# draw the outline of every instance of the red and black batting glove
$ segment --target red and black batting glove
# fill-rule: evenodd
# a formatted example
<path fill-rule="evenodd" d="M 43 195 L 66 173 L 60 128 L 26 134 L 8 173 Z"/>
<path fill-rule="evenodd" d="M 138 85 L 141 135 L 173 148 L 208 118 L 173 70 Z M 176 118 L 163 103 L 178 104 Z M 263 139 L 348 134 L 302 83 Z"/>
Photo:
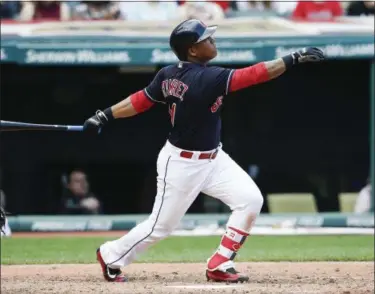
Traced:
<path fill-rule="evenodd" d="M 307 47 L 292 53 L 282 58 L 285 64 L 287 69 L 288 69 L 298 64 L 312 62 L 320 62 L 324 60 L 325 60 L 325 56 L 323 52 L 323 51 L 318 48 L 314 47 Z"/>
<path fill-rule="evenodd" d="M 109 122 L 114 119 L 112 112 L 110 108 L 107 108 L 107 109 L 103 111 L 99 110 L 96 111 L 95 115 L 94 115 L 85 121 L 83 127 L 84 131 L 95 131 L 98 133 L 100 133 L 103 127 Z"/>

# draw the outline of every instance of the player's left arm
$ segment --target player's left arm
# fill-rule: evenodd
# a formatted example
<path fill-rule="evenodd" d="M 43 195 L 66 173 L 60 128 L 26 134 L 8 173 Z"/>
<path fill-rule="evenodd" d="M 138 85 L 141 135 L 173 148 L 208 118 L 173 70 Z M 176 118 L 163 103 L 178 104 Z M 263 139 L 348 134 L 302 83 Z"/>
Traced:
<path fill-rule="evenodd" d="M 139 92 L 134 93 L 123 100 L 112 106 L 110 108 L 108 111 L 113 118 L 115 119 L 131 117 L 143 112 L 151 108 L 154 104 L 154 102 L 147 98 L 146 94 L 145 94 L 144 90 L 137 91 Z"/>
<path fill-rule="evenodd" d="M 152 107 L 157 102 L 161 103 L 165 103 L 164 98 L 162 94 L 161 87 L 161 83 L 163 76 L 163 70 L 160 70 L 153 80 L 148 86 L 143 89 L 132 94 L 126 98 L 115 104 L 103 110 L 104 111 L 98 110 L 95 115 L 86 120 L 84 124 L 84 130 L 89 129 L 101 129 L 105 125 L 111 121 L 115 119 L 126 118 L 131 117 L 146 111 Z"/>
<path fill-rule="evenodd" d="M 298 64 L 302 63 L 311 62 L 318 62 L 325 59 L 323 52 L 317 48 L 308 47 L 280 58 L 273 60 L 258 63 L 252 66 L 240 69 L 236 69 L 231 76 L 230 84 L 229 88 L 229 92 L 233 92 L 254 85 L 269 81 L 278 77 L 284 73 L 284 72 Z"/>
<path fill-rule="evenodd" d="M 159 103 L 166 104 L 165 99 L 162 93 L 161 86 L 163 78 L 163 69 L 158 72 L 158 73 L 153 80 L 148 86 L 141 90 L 131 95 L 122 101 L 116 104 L 111 107 L 111 111 L 114 119 L 120 118 L 124 118 L 136 115 L 146 111 L 150 109 L 155 103 Z"/>

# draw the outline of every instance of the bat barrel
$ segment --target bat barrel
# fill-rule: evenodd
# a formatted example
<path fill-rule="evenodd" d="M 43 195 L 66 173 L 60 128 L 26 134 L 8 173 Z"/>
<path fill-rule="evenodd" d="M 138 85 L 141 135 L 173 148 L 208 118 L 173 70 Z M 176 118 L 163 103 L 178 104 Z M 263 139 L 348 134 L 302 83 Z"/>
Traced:
<path fill-rule="evenodd" d="M 47 131 L 45 130 L 54 131 L 83 131 L 83 126 L 79 125 L 60 125 L 42 124 L 28 123 L 24 122 L 8 121 L 1 120 L 0 123 L 0 131 Z"/>

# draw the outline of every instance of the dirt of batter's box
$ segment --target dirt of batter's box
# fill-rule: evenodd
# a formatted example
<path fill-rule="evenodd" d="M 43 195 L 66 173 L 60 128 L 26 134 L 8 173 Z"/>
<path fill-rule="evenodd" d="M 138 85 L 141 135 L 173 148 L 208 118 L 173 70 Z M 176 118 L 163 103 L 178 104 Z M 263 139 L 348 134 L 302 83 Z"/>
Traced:
<path fill-rule="evenodd" d="M 297 263 L 280 262 L 274 263 L 260 262 L 258 263 L 237 263 L 237 269 L 250 275 L 250 282 L 245 284 L 234 284 L 228 285 L 221 283 L 208 283 L 205 278 L 205 264 L 194 264 L 190 263 L 184 264 L 133 264 L 124 269 L 129 277 L 129 282 L 123 283 L 108 283 L 103 280 L 100 268 L 97 264 L 82 265 L 78 264 L 72 265 L 28 265 L 2 266 L 1 273 L 1 293 L 49 293 L 67 293 L 71 294 L 82 293 L 111 293 L 134 294 L 143 293 L 147 294 L 192 293 L 229 293 L 233 294 L 246 293 L 332 293 L 351 294 L 374 293 L 374 262 L 331 262 Z"/>

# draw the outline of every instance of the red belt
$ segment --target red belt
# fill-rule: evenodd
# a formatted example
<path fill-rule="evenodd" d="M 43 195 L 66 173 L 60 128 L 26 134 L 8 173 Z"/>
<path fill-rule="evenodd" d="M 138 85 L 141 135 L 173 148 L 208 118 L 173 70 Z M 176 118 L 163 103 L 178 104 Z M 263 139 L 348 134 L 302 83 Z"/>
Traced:
<path fill-rule="evenodd" d="M 215 159 L 217 155 L 218 151 L 218 150 L 213 151 L 215 152 L 207 153 L 201 153 L 198 158 L 199 160 L 204 159 Z M 181 157 L 191 159 L 193 157 L 194 153 L 194 152 L 185 151 L 181 151 L 180 154 Z"/>

